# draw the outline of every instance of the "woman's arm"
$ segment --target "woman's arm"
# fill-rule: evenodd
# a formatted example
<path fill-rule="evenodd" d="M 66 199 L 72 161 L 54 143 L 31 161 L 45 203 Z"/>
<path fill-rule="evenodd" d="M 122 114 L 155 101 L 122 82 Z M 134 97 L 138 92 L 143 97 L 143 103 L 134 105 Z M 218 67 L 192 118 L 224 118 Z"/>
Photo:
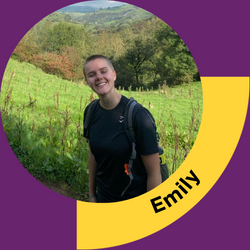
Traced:
<path fill-rule="evenodd" d="M 98 165 L 97 164 L 94 156 L 91 151 L 90 147 L 89 150 L 89 155 L 88 159 L 89 167 L 89 197 L 90 197 L 89 201 L 92 202 L 97 202 L 96 191 L 96 179 L 97 169 Z"/>
<path fill-rule="evenodd" d="M 142 160 L 147 172 L 147 177 L 148 175 L 147 182 L 147 191 L 149 191 L 157 186 L 162 183 L 160 168 L 159 161 L 159 153 L 154 153 L 156 154 L 146 155 L 141 155 Z"/>

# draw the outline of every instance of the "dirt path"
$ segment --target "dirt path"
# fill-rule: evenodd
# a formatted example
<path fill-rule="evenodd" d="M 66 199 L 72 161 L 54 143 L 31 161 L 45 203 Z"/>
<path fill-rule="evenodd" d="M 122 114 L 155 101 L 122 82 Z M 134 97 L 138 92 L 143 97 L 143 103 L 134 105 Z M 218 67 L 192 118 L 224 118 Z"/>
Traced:
<path fill-rule="evenodd" d="M 70 198 L 77 200 L 87 201 L 87 199 L 84 195 L 80 195 L 74 194 L 67 188 L 63 188 L 62 185 L 38 179 L 37 180 L 45 186 L 52 190 L 53 191 L 57 193 L 67 197 Z"/>

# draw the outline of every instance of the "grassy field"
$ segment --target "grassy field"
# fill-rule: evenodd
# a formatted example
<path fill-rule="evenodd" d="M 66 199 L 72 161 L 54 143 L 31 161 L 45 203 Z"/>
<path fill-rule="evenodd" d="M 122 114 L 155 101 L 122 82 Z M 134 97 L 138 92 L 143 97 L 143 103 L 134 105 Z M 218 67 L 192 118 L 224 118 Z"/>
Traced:
<path fill-rule="evenodd" d="M 51 75 L 47 75 L 31 64 L 18 62 L 10 59 L 4 75 L 1 87 L 1 115 L 5 132 L 14 153 L 25 168 L 37 179 L 60 184 L 64 188 L 70 190 L 74 198 L 81 200 L 87 200 L 88 169 L 87 164 L 88 146 L 82 135 L 83 126 L 82 122 L 84 109 L 93 97 L 97 98 L 86 85 L 63 80 Z M 139 89 L 137 91 L 123 90 L 117 86 L 119 92 L 128 97 L 132 96 L 152 113 L 155 119 L 161 138 L 160 144 L 164 147 L 170 174 L 174 172 L 181 164 L 191 149 L 197 135 L 202 115 L 202 89 L 200 81 L 190 84 L 170 88 L 163 86 L 157 90 Z"/>

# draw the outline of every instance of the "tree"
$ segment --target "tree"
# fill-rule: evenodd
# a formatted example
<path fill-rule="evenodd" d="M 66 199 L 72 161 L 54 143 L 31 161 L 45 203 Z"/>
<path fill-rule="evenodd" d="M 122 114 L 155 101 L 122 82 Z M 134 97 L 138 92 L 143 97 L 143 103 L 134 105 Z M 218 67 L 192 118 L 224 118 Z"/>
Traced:
<path fill-rule="evenodd" d="M 132 29 L 127 29 L 121 30 L 120 34 L 123 39 L 124 52 L 119 58 L 116 63 L 119 69 L 118 74 L 118 80 L 120 86 L 128 85 L 121 82 L 124 81 L 129 82 L 129 86 L 136 87 L 145 86 L 147 83 L 145 78 L 148 74 L 147 73 L 148 67 L 148 63 L 150 59 L 154 54 L 156 50 L 155 38 L 153 34 L 153 29 L 148 26 L 148 22 L 142 22 L 134 25 Z"/>
<path fill-rule="evenodd" d="M 130 49 L 129 48 L 125 54 L 125 58 L 131 66 L 133 70 L 137 86 L 138 85 L 140 84 L 140 80 L 143 79 L 143 75 L 145 70 L 144 64 L 154 53 L 154 47 L 150 42 L 146 40 L 144 41 L 139 38 L 136 38 L 132 43 Z"/>
<path fill-rule="evenodd" d="M 47 38 L 46 36 L 45 41 L 43 49 L 48 52 L 54 52 L 59 54 L 60 51 L 62 47 L 79 47 L 82 41 L 84 32 L 84 28 L 83 26 L 79 26 L 75 24 L 71 24 L 66 22 L 61 22 L 54 24 L 48 31 Z"/>
<path fill-rule="evenodd" d="M 12 57 L 17 59 L 21 61 L 31 62 L 33 55 L 37 54 L 40 52 L 39 48 L 36 43 L 37 37 L 37 33 L 35 28 L 34 27 L 28 31 L 18 44 L 13 52 L 13 53 Z"/>
<path fill-rule="evenodd" d="M 71 78 L 72 80 L 76 80 L 83 77 L 82 68 L 82 59 L 78 51 L 75 47 L 62 47 L 60 53 L 60 55 L 64 58 L 65 58 L 69 61 L 71 66 L 70 68 L 71 74 Z"/>
<path fill-rule="evenodd" d="M 167 80 L 167 84 L 170 85 L 182 84 L 183 83 L 193 81 L 193 75 L 197 72 L 197 68 L 193 58 L 190 52 L 185 44 L 176 32 L 169 26 L 162 22 L 163 23 L 159 23 L 158 29 L 157 29 L 155 34 L 159 48 L 156 54 L 152 58 L 151 62 L 154 67 L 154 71 L 159 75 L 161 80 Z"/>
<path fill-rule="evenodd" d="M 65 14 L 67 15 L 64 15 L 64 18 L 65 22 L 72 22 L 72 18 L 69 14 Z"/>

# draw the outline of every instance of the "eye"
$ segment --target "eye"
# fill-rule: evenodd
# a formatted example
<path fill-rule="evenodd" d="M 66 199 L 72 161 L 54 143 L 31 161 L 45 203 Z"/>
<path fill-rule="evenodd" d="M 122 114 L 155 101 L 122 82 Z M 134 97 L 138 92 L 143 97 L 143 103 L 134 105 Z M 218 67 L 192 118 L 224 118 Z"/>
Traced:
<path fill-rule="evenodd" d="M 105 69 L 100 72 L 103 74 L 107 73 L 107 69 Z"/>
<path fill-rule="evenodd" d="M 88 76 L 89 78 L 94 77 L 95 73 L 92 73 L 88 74 Z"/>

